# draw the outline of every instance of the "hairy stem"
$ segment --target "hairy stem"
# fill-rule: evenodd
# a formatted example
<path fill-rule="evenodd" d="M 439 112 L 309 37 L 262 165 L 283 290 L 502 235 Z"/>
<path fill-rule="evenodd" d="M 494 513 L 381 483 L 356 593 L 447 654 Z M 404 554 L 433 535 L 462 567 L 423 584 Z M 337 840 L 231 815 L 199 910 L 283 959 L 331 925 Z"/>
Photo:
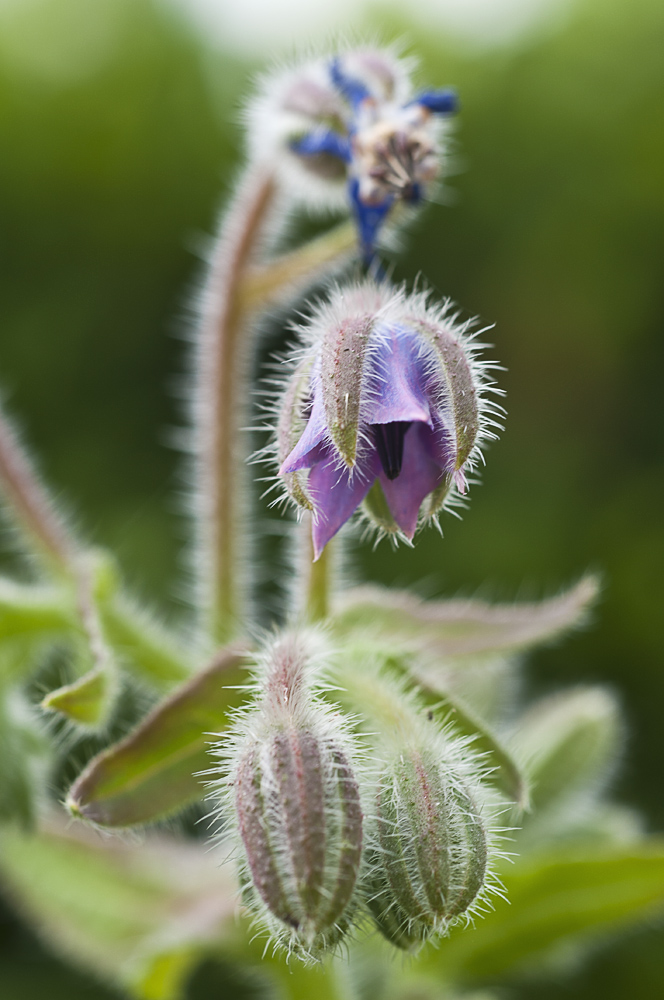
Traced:
<path fill-rule="evenodd" d="M 0 483 L 8 501 L 11 511 L 19 526 L 25 533 L 29 542 L 45 560 L 51 569 L 70 578 L 74 583 L 82 628 L 87 636 L 93 660 L 97 667 L 106 669 L 109 663 L 95 606 L 92 598 L 90 574 L 81 561 L 78 543 L 70 534 L 64 521 L 58 514 L 11 425 L 0 411 Z"/>
<path fill-rule="evenodd" d="M 104 670 L 111 668 L 111 656 L 106 641 L 125 647 L 142 672 L 150 679 L 162 684 L 173 684 L 190 673 L 182 653 L 167 635 L 159 635 L 144 622 L 138 612 L 119 596 L 105 615 L 100 613 L 94 590 L 94 574 L 87 554 L 56 509 L 10 423 L 0 409 L 0 490 L 4 495 L 14 519 L 24 534 L 31 551 L 42 557 L 48 568 L 65 581 L 66 587 L 73 588 L 78 619 L 69 620 L 64 611 L 63 625 L 66 630 L 80 628 L 87 640 L 95 667 Z"/>
<path fill-rule="evenodd" d="M 272 305 L 278 305 L 296 295 L 319 277 L 327 276 L 331 269 L 340 268 L 355 255 L 357 244 L 356 230 L 352 222 L 344 222 L 302 246 L 267 263 L 250 269 L 241 287 L 242 302 L 249 311 Z"/>
<path fill-rule="evenodd" d="M 298 617 L 309 623 L 321 622 L 329 616 L 330 603 L 337 573 L 338 551 L 334 542 L 328 543 L 318 560 L 314 562 L 314 551 L 312 539 L 312 520 L 310 512 L 305 512 L 295 529 L 295 564 L 294 568 L 295 590 L 293 597 L 293 609 Z"/>
<path fill-rule="evenodd" d="M 247 315 L 240 295 L 243 280 L 255 257 L 275 200 L 275 181 L 267 169 L 250 170 L 238 190 L 221 232 L 211 263 L 203 305 L 194 414 L 197 432 L 197 480 L 199 508 L 197 567 L 202 610 L 207 614 L 209 632 L 217 642 L 227 641 L 236 633 L 242 617 L 245 583 L 241 567 L 245 537 L 243 526 L 246 503 L 242 490 L 245 459 L 239 440 L 249 394 L 247 375 Z"/>
<path fill-rule="evenodd" d="M 53 569 L 66 572 L 70 570 L 76 546 L 69 536 L 64 520 L 60 518 L 42 485 L 32 463 L 22 447 L 12 426 L 0 409 L 0 487 L 4 493 L 11 512 L 20 529 L 25 533 L 31 546 L 40 554 Z"/>

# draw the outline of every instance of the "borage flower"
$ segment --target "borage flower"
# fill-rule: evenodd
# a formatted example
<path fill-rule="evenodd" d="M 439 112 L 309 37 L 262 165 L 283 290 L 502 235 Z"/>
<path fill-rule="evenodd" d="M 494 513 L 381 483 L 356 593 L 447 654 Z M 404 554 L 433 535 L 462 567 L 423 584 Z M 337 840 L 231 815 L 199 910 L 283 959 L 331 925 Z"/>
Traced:
<path fill-rule="evenodd" d="M 489 383 L 484 372 L 491 364 L 477 361 L 467 325 L 457 326 L 447 304 L 432 307 L 426 294 L 407 295 L 384 284 L 366 283 L 336 290 L 300 333 L 307 344 L 282 397 L 277 433 L 279 475 L 294 501 L 313 512 L 313 542 L 316 557 L 360 505 L 371 522 L 383 532 L 411 540 L 420 521 L 432 520 L 443 507 L 467 489 L 467 474 L 479 457 L 481 441 L 494 436 L 492 415 L 503 409 L 485 399 Z"/>
<path fill-rule="evenodd" d="M 450 89 L 414 92 L 406 62 L 395 57 L 389 50 L 356 50 L 307 63 L 291 71 L 267 77 L 249 112 L 255 155 L 266 156 L 298 172 L 292 189 L 326 204 L 336 204 L 344 188 L 357 223 L 361 248 L 366 259 L 371 259 L 379 230 L 397 201 L 416 204 L 439 173 L 443 151 L 444 120 L 457 110 L 456 94 Z"/>

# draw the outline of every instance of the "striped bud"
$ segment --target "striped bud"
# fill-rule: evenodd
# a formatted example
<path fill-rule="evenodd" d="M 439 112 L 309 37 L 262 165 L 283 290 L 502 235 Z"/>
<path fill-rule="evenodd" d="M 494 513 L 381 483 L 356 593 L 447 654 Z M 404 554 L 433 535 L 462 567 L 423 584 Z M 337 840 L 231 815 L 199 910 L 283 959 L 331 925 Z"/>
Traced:
<path fill-rule="evenodd" d="M 349 926 L 362 854 L 363 816 L 353 760 L 355 750 L 343 718 L 323 704 L 312 690 L 312 654 L 308 636 L 288 635 L 274 642 L 266 656 L 258 704 L 242 720 L 230 774 L 235 813 L 244 859 L 245 897 L 279 944 L 303 957 L 313 957 L 335 945 Z"/>
<path fill-rule="evenodd" d="M 452 766 L 434 751 L 411 749 L 395 758 L 382 776 L 377 794 L 376 839 L 367 901 L 378 928 L 396 946 L 410 950 L 433 933 L 443 933 L 448 925 L 468 910 L 485 886 L 489 854 L 487 829 L 478 804 L 467 780 L 456 774 Z"/>

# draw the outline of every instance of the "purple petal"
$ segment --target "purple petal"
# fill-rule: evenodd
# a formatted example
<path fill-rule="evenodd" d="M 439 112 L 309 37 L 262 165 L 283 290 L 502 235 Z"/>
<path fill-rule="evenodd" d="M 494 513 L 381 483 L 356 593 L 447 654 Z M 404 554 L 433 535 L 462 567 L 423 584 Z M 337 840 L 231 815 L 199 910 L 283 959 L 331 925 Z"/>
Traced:
<path fill-rule="evenodd" d="M 405 435 L 403 463 L 399 476 L 391 481 L 380 469 L 379 477 L 384 494 L 393 517 L 403 532 L 409 539 L 413 537 L 416 527 L 420 507 L 423 501 L 439 484 L 443 476 L 443 471 L 432 455 L 434 432 L 424 423 L 413 423 Z"/>
<path fill-rule="evenodd" d="M 431 425 L 432 421 L 427 391 L 427 380 L 425 364 L 420 354 L 416 336 L 410 332 L 393 328 L 381 331 L 380 343 L 374 349 L 376 353 L 372 361 L 372 372 L 362 417 L 369 424 L 383 424 L 395 422 L 419 421 Z"/>
<path fill-rule="evenodd" d="M 322 395 L 317 386 L 315 386 L 312 409 L 306 426 L 301 437 L 281 466 L 278 474 L 283 475 L 310 467 L 321 457 L 319 447 L 325 439 L 327 430 Z"/>
<path fill-rule="evenodd" d="M 345 467 L 340 468 L 338 461 L 329 451 L 328 458 L 315 464 L 309 475 L 308 484 L 308 492 L 314 503 L 316 515 L 314 521 L 312 532 L 315 559 L 319 558 L 325 546 L 349 518 L 366 496 L 376 477 L 378 464 L 375 454 L 371 454 L 361 467 L 354 470 L 352 475 Z"/>
<path fill-rule="evenodd" d="M 429 433 L 423 436 L 423 442 L 429 455 L 441 469 L 447 472 L 452 472 L 456 464 L 456 450 L 454 444 L 453 437 L 441 421 L 436 416 L 432 429 L 428 429 Z"/>

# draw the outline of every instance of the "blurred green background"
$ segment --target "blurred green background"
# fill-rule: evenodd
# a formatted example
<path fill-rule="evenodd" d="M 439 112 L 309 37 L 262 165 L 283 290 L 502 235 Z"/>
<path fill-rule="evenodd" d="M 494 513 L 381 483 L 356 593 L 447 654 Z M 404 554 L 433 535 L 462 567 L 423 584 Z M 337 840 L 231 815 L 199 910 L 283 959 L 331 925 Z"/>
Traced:
<path fill-rule="evenodd" d="M 409 50 L 421 56 L 423 81 L 458 86 L 462 104 L 448 204 L 430 206 L 416 224 L 396 265 L 396 277 L 412 279 L 421 272 L 436 291 L 454 299 L 466 313 L 496 324 L 493 355 L 508 367 L 499 380 L 507 392 L 507 431 L 487 455 L 487 469 L 462 522 L 447 518 L 444 540 L 430 532 L 413 551 L 362 548 L 357 572 L 399 584 L 418 582 L 426 595 L 463 593 L 508 599 L 548 594 L 592 567 L 602 572 L 606 589 L 590 630 L 534 657 L 528 668 L 528 692 L 584 681 L 609 683 L 621 693 L 631 730 L 627 761 L 618 779 L 617 797 L 643 809 L 651 827 L 662 828 L 662 577 L 664 573 L 664 426 L 661 381 L 664 354 L 664 4 L 659 0 L 579 0 L 556 26 L 499 47 L 478 49 L 409 22 L 398 7 L 374 7 L 360 17 L 385 40 L 407 36 Z M 9 409 L 20 418 L 49 483 L 79 517 L 88 538 L 115 549 L 135 589 L 162 602 L 173 616 L 182 613 L 178 583 L 187 528 L 177 513 L 180 459 L 165 443 L 181 419 L 177 377 L 184 371 L 191 306 L 202 269 L 198 254 L 212 230 L 241 156 L 240 106 L 257 61 L 215 48 L 172 8 L 145 0 L 29 0 L 0 6 L 0 377 Z M 505 998 L 656 997 L 664 987 L 661 932 L 653 928 L 546 984 L 522 983 L 502 988 Z M 42 952 L 30 933 L 5 909 L 0 914 L 0 996 L 12 1000 L 103 997 L 106 992 Z M 210 965 L 192 983 L 191 997 L 246 996 Z"/>

